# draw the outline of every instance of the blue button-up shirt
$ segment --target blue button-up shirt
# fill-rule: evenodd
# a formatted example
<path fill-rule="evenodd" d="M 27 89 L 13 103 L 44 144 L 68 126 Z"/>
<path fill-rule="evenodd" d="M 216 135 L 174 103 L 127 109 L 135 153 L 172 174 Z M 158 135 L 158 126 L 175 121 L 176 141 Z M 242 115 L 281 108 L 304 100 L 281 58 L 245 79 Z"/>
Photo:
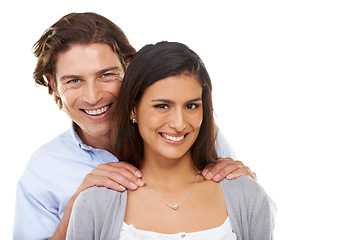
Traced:
<path fill-rule="evenodd" d="M 29 240 L 48 239 L 53 235 L 61 220 L 68 202 L 82 182 L 86 175 L 100 164 L 119 161 L 116 157 L 108 151 L 91 147 L 84 144 L 78 136 L 73 127 L 71 129 L 63 133 L 38 149 L 32 156 L 17 186 L 16 207 L 14 230 L 14 240 L 20 240 L 24 239 Z M 218 155 L 221 157 L 234 157 L 232 152 L 229 146 L 221 134 L 219 132 L 217 143 Z"/>

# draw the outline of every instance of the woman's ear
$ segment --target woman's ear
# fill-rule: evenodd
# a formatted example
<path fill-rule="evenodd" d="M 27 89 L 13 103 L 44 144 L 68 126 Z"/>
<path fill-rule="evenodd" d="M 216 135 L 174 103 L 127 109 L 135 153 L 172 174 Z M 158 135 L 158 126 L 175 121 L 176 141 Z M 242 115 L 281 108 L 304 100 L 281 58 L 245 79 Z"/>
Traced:
<path fill-rule="evenodd" d="M 44 76 L 46 79 L 49 85 L 53 91 L 56 96 L 59 97 L 60 97 L 59 91 L 57 89 L 53 76 L 50 74 L 45 74 Z"/>
<path fill-rule="evenodd" d="M 136 109 L 134 106 L 133 108 L 130 115 L 130 119 L 132 123 L 136 123 Z"/>

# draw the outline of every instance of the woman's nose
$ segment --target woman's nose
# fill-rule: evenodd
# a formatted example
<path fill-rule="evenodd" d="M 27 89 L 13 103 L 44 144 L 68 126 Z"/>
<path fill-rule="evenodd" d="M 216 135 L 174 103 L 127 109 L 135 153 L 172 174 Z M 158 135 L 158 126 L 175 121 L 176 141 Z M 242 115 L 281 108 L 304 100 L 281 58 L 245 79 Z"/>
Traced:
<path fill-rule="evenodd" d="M 178 110 L 174 112 L 173 112 L 170 117 L 171 117 L 169 124 L 169 128 L 170 127 L 174 129 L 178 132 L 182 132 L 186 127 L 184 115 L 182 111 L 183 110 Z"/>

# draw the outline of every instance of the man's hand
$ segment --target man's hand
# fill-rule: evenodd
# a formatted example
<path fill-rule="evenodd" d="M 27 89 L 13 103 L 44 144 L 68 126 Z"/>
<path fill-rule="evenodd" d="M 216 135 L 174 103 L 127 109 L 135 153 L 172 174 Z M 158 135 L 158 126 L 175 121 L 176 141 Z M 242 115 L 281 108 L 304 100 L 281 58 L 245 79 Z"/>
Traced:
<path fill-rule="evenodd" d="M 81 185 L 79 187 L 77 191 L 79 193 L 83 191 L 88 188 L 95 186 L 100 186 L 109 188 L 121 192 L 126 190 L 124 189 L 136 190 L 140 186 L 144 186 L 145 184 L 142 179 L 142 173 L 135 167 L 129 163 L 125 162 L 108 162 L 110 163 L 102 164 L 98 165 L 91 173 L 87 174 Z"/>
<path fill-rule="evenodd" d="M 218 182 L 222 181 L 225 177 L 228 179 L 235 179 L 241 176 L 247 175 L 254 179 L 255 180 L 257 180 L 257 175 L 253 172 L 241 162 L 239 161 L 234 161 L 233 159 L 229 158 L 219 158 L 218 162 L 214 164 L 210 164 L 206 166 L 202 172 L 202 174 L 206 180 L 213 180 L 214 182 Z"/>

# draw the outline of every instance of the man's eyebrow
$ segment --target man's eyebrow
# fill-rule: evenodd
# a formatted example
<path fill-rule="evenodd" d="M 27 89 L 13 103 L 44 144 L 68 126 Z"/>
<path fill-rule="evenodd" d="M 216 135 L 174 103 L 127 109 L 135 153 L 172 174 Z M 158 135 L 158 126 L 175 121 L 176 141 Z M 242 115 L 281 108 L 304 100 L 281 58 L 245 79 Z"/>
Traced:
<path fill-rule="evenodd" d="M 64 81 L 70 79 L 81 79 L 81 76 L 79 75 L 65 75 L 59 78 L 60 81 Z"/>
<path fill-rule="evenodd" d="M 119 68 L 121 67 L 116 66 L 115 67 L 111 67 L 100 70 L 96 72 L 97 77 L 98 76 L 106 72 L 110 71 L 114 71 L 121 72 L 123 75 L 123 69 Z"/>
<path fill-rule="evenodd" d="M 110 71 L 114 71 L 121 72 L 123 75 L 123 71 L 120 67 L 116 66 L 115 67 L 111 67 L 100 70 L 95 73 L 96 76 L 102 75 L 104 73 Z M 80 79 L 84 77 L 82 75 L 78 75 L 72 74 L 70 75 L 65 75 L 59 78 L 60 81 L 64 81 L 70 79 Z"/>

